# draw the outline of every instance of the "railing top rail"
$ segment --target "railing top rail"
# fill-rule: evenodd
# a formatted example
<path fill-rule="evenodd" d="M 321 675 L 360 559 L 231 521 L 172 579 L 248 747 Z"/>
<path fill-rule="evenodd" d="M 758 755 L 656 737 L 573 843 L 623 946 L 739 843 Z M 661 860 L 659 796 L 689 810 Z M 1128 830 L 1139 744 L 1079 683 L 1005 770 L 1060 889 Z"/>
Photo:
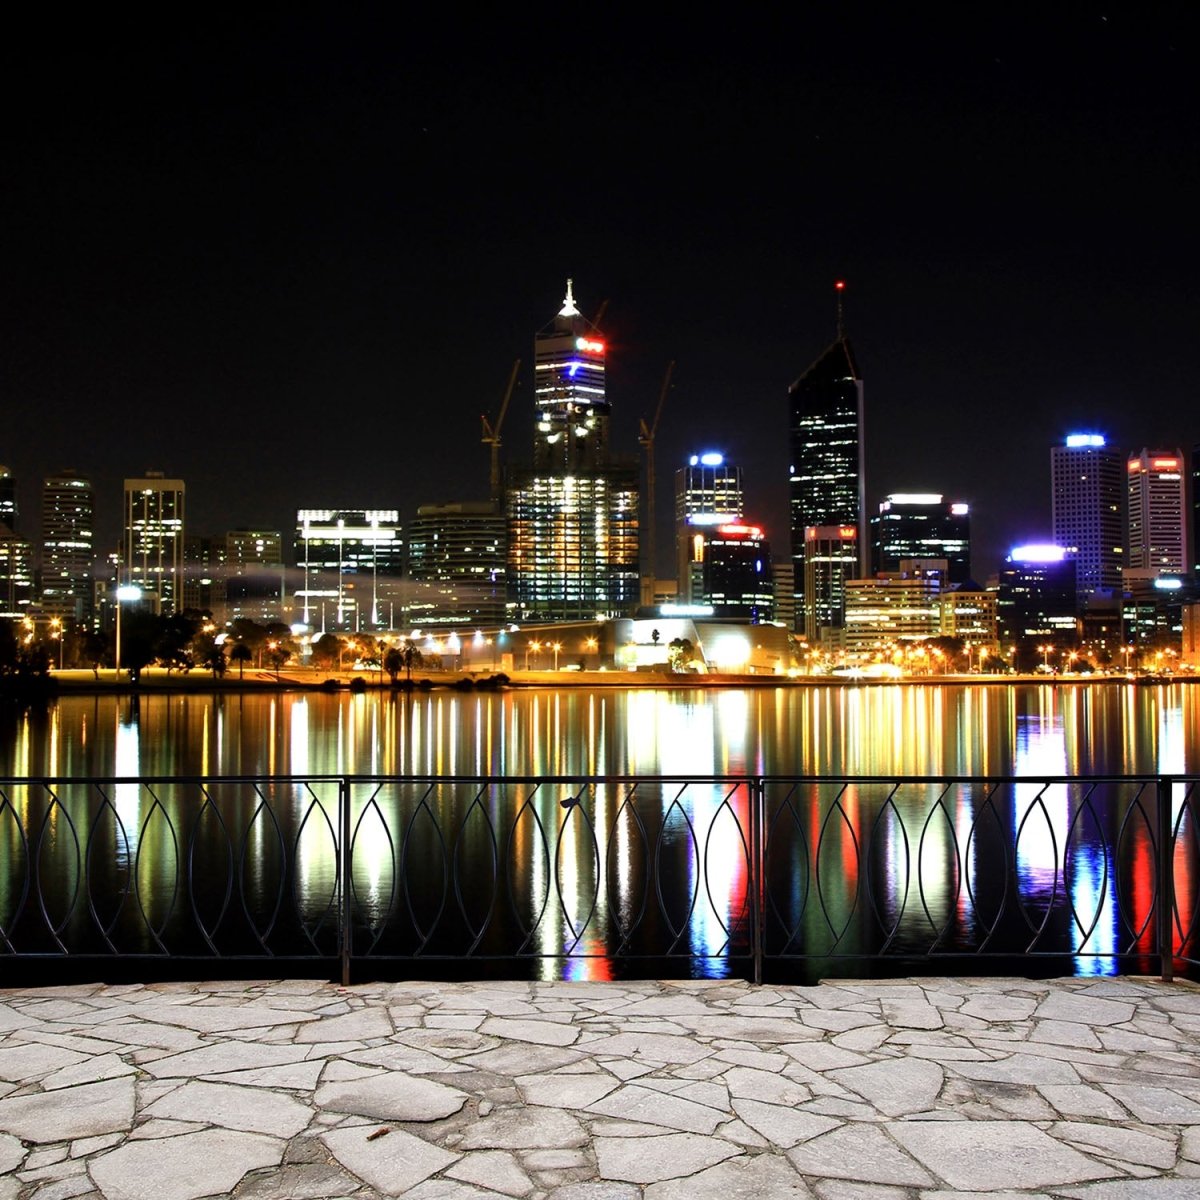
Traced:
<path fill-rule="evenodd" d="M 476 784 L 495 783 L 557 785 L 618 784 L 700 784 L 738 782 L 880 785 L 1025 784 L 1137 783 L 1164 781 L 1179 784 L 1200 783 L 1200 774 L 1146 772 L 1116 774 L 944 774 L 904 775 L 775 773 L 767 774 L 733 772 L 708 774 L 682 774 L 603 773 L 558 775 L 405 773 L 401 774 L 324 773 L 308 774 L 231 774 L 139 776 L 100 774 L 60 776 L 45 775 L 0 777 L 0 787 L 38 786 L 53 787 L 99 783 L 119 785 L 150 785 L 159 786 L 193 784 L 270 783 L 282 785 L 346 782 L 364 784 L 398 782 Z"/>

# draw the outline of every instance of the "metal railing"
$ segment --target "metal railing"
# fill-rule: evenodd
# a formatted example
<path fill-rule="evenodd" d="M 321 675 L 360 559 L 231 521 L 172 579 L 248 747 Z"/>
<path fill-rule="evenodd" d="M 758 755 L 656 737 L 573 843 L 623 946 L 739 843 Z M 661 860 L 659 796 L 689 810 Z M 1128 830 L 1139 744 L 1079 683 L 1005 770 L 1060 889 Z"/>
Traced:
<path fill-rule="evenodd" d="M 0 779 L 0 957 L 18 963 L 168 960 L 175 971 L 213 973 L 215 961 L 314 964 L 346 980 L 438 963 L 581 975 L 678 969 L 756 979 L 791 971 L 969 969 L 970 962 L 1064 972 L 1086 965 L 1172 974 L 1200 966 L 1196 943 L 1200 880 L 1197 780 L 1183 777 L 599 777 L 291 776 L 287 777 Z"/>

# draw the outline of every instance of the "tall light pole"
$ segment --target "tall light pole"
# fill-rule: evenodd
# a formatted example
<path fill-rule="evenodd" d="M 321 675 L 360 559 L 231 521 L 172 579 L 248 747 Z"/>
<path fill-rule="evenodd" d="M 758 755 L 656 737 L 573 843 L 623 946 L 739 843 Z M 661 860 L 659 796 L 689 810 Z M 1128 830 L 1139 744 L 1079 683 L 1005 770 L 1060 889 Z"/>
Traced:
<path fill-rule="evenodd" d="M 559 654 L 562 648 L 561 642 L 554 642 L 552 646 L 554 653 L 554 669 L 557 673 L 559 666 Z"/>
<path fill-rule="evenodd" d="M 116 607 L 116 626 L 114 678 L 119 678 L 119 674 L 121 662 L 121 640 L 122 610 L 121 606 L 123 601 L 132 603 L 140 600 L 142 596 L 141 588 L 133 585 L 117 586 L 115 593 Z"/>

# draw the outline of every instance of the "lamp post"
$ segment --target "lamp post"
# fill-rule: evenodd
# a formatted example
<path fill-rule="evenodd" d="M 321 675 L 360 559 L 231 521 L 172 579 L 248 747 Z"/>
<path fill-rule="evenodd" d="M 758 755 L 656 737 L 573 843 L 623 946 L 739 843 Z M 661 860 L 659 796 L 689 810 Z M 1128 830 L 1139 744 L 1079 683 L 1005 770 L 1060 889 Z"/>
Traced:
<path fill-rule="evenodd" d="M 63 630 L 61 618 L 55 617 L 50 620 L 50 626 L 53 631 L 51 635 L 52 639 L 57 639 L 59 646 L 59 661 L 58 668 L 61 673 L 63 666 Z"/>
<path fill-rule="evenodd" d="M 551 645 L 554 652 L 554 669 L 557 673 L 559 665 L 559 654 L 562 648 L 561 643 L 556 642 Z"/>
<path fill-rule="evenodd" d="M 138 602 L 142 596 L 141 588 L 133 585 L 117 586 L 115 593 L 116 609 L 116 625 L 114 679 L 119 679 L 119 674 L 121 662 L 121 650 L 122 602 Z"/>
<path fill-rule="evenodd" d="M 1044 644 L 1039 647 L 1043 657 L 1043 665 L 1044 671 L 1048 673 L 1050 668 L 1049 669 L 1048 657 L 1053 647 L 1048 644 Z"/>

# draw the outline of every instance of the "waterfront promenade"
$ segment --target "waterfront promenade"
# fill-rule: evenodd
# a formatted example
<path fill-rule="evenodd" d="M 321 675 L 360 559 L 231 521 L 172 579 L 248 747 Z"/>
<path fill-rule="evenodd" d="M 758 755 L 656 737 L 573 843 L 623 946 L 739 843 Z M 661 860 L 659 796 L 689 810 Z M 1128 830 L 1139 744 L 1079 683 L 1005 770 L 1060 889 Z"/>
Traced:
<path fill-rule="evenodd" d="M 1135 979 L 1045 981 L 934 978 L 755 988 L 740 982 L 370 984 L 345 988 L 313 981 L 84 986 L 0 991 L 0 1199 L 186 1200 L 215 1194 L 267 1200 L 391 1196 L 436 1200 L 514 1197 L 531 1200 L 680 1200 L 814 1197 L 818 1200 L 945 1200 L 959 1194 L 1113 1200 L 1171 1200 L 1200 1195 L 1200 987 Z"/>

